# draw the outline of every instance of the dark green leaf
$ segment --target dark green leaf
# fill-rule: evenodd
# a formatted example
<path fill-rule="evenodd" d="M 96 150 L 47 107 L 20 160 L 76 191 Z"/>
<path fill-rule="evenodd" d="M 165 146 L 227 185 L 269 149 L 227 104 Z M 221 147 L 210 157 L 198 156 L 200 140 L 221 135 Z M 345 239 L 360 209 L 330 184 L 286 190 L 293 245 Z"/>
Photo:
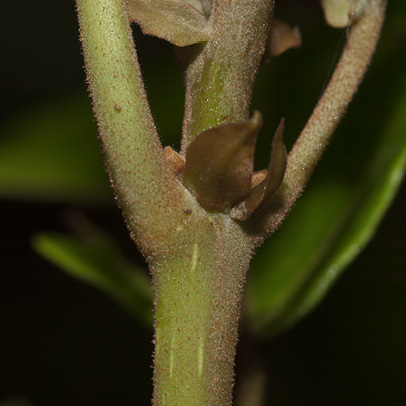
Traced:
<path fill-rule="evenodd" d="M 112 196 L 104 169 L 96 128 L 92 118 L 89 99 L 84 94 L 70 96 L 52 103 L 42 105 L 10 118 L 0 129 L 0 196 L 4 198 L 31 199 L 68 202 L 104 202 Z"/>
<path fill-rule="evenodd" d="M 152 293 L 150 281 L 145 271 L 126 260 L 113 244 L 101 235 L 92 241 L 83 241 L 72 236 L 53 233 L 39 233 L 33 237 L 33 245 L 38 253 L 73 277 L 99 289 L 121 305 L 131 315 L 137 320 L 150 327 L 152 326 Z"/>
<path fill-rule="evenodd" d="M 406 97 L 405 58 L 398 57 L 394 60 L 387 60 L 397 53 L 385 54 L 385 47 L 390 45 L 391 35 L 382 46 L 384 58 L 381 63 L 375 61 L 366 83 L 350 108 L 347 116 L 313 176 L 312 180 L 281 228 L 259 251 L 252 264 L 252 268 L 248 276 L 248 292 L 246 296 L 246 309 L 256 333 L 271 335 L 287 328 L 309 312 L 323 297 L 343 270 L 369 241 L 395 194 L 403 178 L 406 162 L 406 122 L 404 113 L 406 109 Z"/>

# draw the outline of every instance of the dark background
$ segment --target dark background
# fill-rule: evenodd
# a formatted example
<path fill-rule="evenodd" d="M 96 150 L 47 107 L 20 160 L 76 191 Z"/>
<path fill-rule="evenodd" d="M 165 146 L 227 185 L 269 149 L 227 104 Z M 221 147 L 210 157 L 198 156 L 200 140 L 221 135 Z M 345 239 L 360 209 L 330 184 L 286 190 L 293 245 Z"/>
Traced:
<path fill-rule="evenodd" d="M 1 244 L 0 253 L 0 403 L 15 396 L 26 398 L 32 405 L 149 405 L 152 390 L 151 375 L 152 332 L 136 325 L 123 311 L 97 291 L 70 278 L 36 255 L 30 245 L 31 236 L 38 231 L 66 231 L 65 214 L 72 206 L 42 202 L 27 202 L 7 200 L 0 203 Z M 373 240 L 343 275 L 317 310 L 291 330 L 262 344 L 268 360 L 270 404 L 277 406 L 316 405 L 406 405 L 404 384 L 406 376 L 406 330 L 405 326 L 406 292 L 406 255 L 405 208 L 406 189 L 404 185 Z M 73 89 L 80 92 L 86 91 L 73 1 L 25 1 L 0 3 L 1 63 L 0 67 L 1 121 L 34 105 L 62 99 Z M 158 69 L 172 63 L 172 50 L 160 41 L 143 37 L 138 45 L 150 95 L 159 94 L 148 77 L 148 68 Z M 131 251 L 131 243 L 118 210 L 107 205 L 81 208 L 98 224 L 109 229 L 122 243 L 125 250 Z M 309 0 L 310 16 L 298 15 L 292 17 L 295 24 L 319 14 L 317 2 Z M 165 114 L 160 115 L 159 101 L 151 102 L 160 127 L 165 127 Z M 179 102 L 173 117 L 181 126 L 182 96 L 177 96 Z M 282 15 L 294 2 L 286 0 L 280 9 Z M 389 4 L 388 25 L 392 14 L 398 11 Z M 181 74 L 173 79 L 181 85 Z"/>

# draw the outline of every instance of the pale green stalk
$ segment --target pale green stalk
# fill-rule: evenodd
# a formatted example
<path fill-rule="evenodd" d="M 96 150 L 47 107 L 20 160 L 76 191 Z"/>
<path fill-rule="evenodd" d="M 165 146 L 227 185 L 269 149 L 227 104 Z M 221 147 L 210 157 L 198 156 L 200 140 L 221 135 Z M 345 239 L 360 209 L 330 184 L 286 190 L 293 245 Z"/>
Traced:
<path fill-rule="evenodd" d="M 259 231 L 262 227 L 263 232 L 259 234 L 259 244 L 276 230 L 289 212 L 297 198 L 301 195 L 310 178 L 317 163 L 321 157 L 342 117 L 360 85 L 374 53 L 385 17 L 386 0 L 371 0 L 362 17 L 349 30 L 347 42 L 340 59 L 329 83 L 308 121 L 289 154 L 286 171 L 282 185 L 272 201 L 258 217 L 250 219 L 250 224 L 246 224 L 247 229 Z"/>
<path fill-rule="evenodd" d="M 212 27 L 210 38 L 200 54 L 193 61 L 189 66 L 186 73 L 186 97 L 182 147 L 182 153 L 185 154 L 188 145 L 201 131 L 227 123 L 245 121 L 248 117 L 254 80 L 265 48 L 271 23 L 274 0 L 214 0 L 213 6 L 209 23 Z"/>
<path fill-rule="evenodd" d="M 180 230 L 176 235 L 182 242 L 179 252 L 163 261 L 152 265 L 156 295 L 156 341 L 154 387 L 154 406 L 161 406 L 230 406 L 232 401 L 233 371 L 242 290 L 252 251 L 250 242 L 245 239 L 239 227 L 225 215 L 218 214 L 206 217 L 206 221 L 199 223 L 194 236 L 187 230 Z"/>
<path fill-rule="evenodd" d="M 159 250 L 164 237 L 184 215 L 185 191 L 168 167 L 162 157 L 162 150 L 151 115 L 145 93 L 126 12 L 124 0 L 77 0 L 77 7 L 90 92 L 92 97 L 101 140 L 111 181 L 129 227 L 146 254 Z"/>

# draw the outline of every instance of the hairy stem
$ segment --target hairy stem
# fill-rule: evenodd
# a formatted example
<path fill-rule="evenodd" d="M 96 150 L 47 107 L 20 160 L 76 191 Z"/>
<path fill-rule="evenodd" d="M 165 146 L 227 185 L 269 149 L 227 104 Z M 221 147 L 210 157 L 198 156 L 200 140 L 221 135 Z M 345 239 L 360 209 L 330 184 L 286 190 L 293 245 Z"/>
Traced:
<path fill-rule="evenodd" d="M 148 105 L 134 47 L 124 0 L 77 0 L 77 6 L 89 85 L 92 96 L 108 170 L 120 205 L 135 239 L 149 262 L 154 284 L 155 311 L 154 406 L 230 406 L 232 400 L 233 370 L 242 290 L 254 244 L 259 243 L 276 229 L 304 188 L 314 167 L 357 88 L 373 54 L 383 20 L 385 0 L 372 0 L 364 16 L 351 30 L 343 55 L 328 86 L 290 154 L 284 181 L 274 200 L 258 215 L 244 225 L 234 221 L 226 214 L 211 213 L 203 209 L 177 179 L 165 160 Z M 212 32 L 207 44 L 194 46 L 199 52 L 187 69 L 187 94 L 182 146 L 183 155 L 192 140 L 202 131 L 224 123 L 245 121 L 248 117 L 253 82 L 267 40 L 273 8 L 273 0 L 214 0 L 210 21 Z"/>
<path fill-rule="evenodd" d="M 235 349 L 242 289 L 252 252 L 252 244 L 245 236 L 238 224 L 232 221 L 228 215 L 205 212 L 176 178 L 166 164 L 150 113 L 134 48 L 124 0 L 76 0 L 89 85 L 109 173 L 127 222 L 139 246 L 148 260 L 154 284 L 155 316 L 154 405 L 203 406 L 231 406 Z"/>
<path fill-rule="evenodd" d="M 162 150 L 150 112 L 135 51 L 124 0 L 77 0 L 77 9 L 79 17 L 81 37 L 90 92 L 92 97 L 108 171 L 120 205 L 123 210 L 128 225 L 145 253 L 159 249 L 163 239 L 182 217 L 184 204 L 184 190 L 166 164 L 162 156 Z"/>
<path fill-rule="evenodd" d="M 186 107 L 183 132 L 182 152 L 184 155 L 190 142 L 202 131 L 225 123 L 245 121 L 248 117 L 254 79 L 264 50 L 269 31 L 273 8 L 273 0 L 215 0 L 213 6 L 209 23 L 212 27 L 210 38 L 198 56 L 188 68 L 186 74 Z"/>
<path fill-rule="evenodd" d="M 225 215 L 212 215 L 206 217 L 206 221 L 199 226 L 199 232 L 193 236 L 186 228 L 180 254 L 156 261 L 152 268 L 154 280 L 156 316 L 155 337 L 154 406 L 161 406 L 231 406 L 232 395 L 234 359 L 242 290 L 252 251 L 251 246 L 243 236 L 240 228 Z"/>
<path fill-rule="evenodd" d="M 320 158 L 332 135 L 358 88 L 368 67 L 376 47 L 384 17 L 384 12 L 386 1 L 372 1 L 363 18 L 351 29 L 344 52 L 326 89 L 289 155 L 288 165 L 285 178 L 286 182 L 296 195 L 301 193 L 302 189 L 307 183 L 317 162 Z"/>
<path fill-rule="evenodd" d="M 281 187 L 273 200 L 257 218 L 253 218 L 248 228 L 252 228 L 256 230 L 262 230 L 258 243 L 262 242 L 265 237 L 273 233 L 286 216 L 296 200 L 300 196 L 325 148 L 328 144 L 332 135 L 358 88 L 369 65 L 377 44 L 385 15 L 386 0 L 371 0 L 370 4 L 362 17 L 350 30 L 345 48 L 329 83 L 308 121 L 289 154 L 285 176 Z"/>

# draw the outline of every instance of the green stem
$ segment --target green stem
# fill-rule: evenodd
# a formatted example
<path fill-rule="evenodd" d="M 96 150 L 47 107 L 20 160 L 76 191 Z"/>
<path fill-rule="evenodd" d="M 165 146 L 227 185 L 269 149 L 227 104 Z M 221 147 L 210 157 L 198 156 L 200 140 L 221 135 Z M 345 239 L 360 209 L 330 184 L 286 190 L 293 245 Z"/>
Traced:
<path fill-rule="evenodd" d="M 258 244 L 262 243 L 265 238 L 273 233 L 280 225 L 305 187 L 316 165 L 357 90 L 369 65 L 378 41 L 385 16 L 386 0 L 371 0 L 362 17 L 350 30 L 344 50 L 327 87 L 288 156 L 287 167 L 282 185 L 272 201 L 257 217 L 253 216 L 245 226 L 249 230 L 253 230 L 259 236 Z"/>
<path fill-rule="evenodd" d="M 234 360 L 242 289 L 251 254 L 251 246 L 243 236 L 239 227 L 226 216 L 217 214 L 206 217 L 204 224 L 200 223 L 199 230 L 193 237 L 187 232 L 188 241 L 184 243 L 180 255 L 175 255 L 157 262 L 152 268 L 156 298 L 156 337 L 154 388 L 154 406 L 161 406 L 227 406 L 231 405 L 232 395 Z"/>
<path fill-rule="evenodd" d="M 386 1 L 378 0 L 372 0 L 367 8 L 363 17 L 351 28 L 345 48 L 332 77 L 327 87 L 291 151 L 289 155 L 289 159 L 285 177 L 285 181 L 296 195 L 300 194 L 310 178 L 315 166 L 329 142 L 340 120 L 343 116 L 348 106 L 358 89 L 373 56 L 379 37 L 385 14 Z"/>
<path fill-rule="evenodd" d="M 162 150 L 150 112 L 136 55 L 124 0 L 77 0 L 77 8 L 79 19 L 81 36 L 89 85 L 108 171 L 120 205 L 130 228 L 144 253 L 148 254 L 152 251 L 159 251 L 165 242 L 165 238 L 184 216 L 185 192 L 164 160 Z"/>
<path fill-rule="evenodd" d="M 209 23 L 212 27 L 210 38 L 198 56 L 189 66 L 186 73 L 186 107 L 183 132 L 182 154 L 185 154 L 188 144 L 202 131 L 225 123 L 245 121 L 248 117 L 253 85 L 256 73 L 265 48 L 271 21 L 273 8 L 273 0 L 215 0 L 213 6 Z"/>
<path fill-rule="evenodd" d="M 165 162 L 149 109 L 135 52 L 124 0 L 76 0 L 88 78 L 101 138 L 111 179 L 127 222 L 139 246 L 148 260 L 154 284 L 155 310 L 155 338 L 156 342 L 154 378 L 154 405 L 203 406 L 227 406 L 231 404 L 234 360 L 242 288 L 252 252 L 252 246 L 237 224 L 226 215 L 207 213 L 178 181 Z M 207 122 L 214 122 L 213 114 Z"/>

